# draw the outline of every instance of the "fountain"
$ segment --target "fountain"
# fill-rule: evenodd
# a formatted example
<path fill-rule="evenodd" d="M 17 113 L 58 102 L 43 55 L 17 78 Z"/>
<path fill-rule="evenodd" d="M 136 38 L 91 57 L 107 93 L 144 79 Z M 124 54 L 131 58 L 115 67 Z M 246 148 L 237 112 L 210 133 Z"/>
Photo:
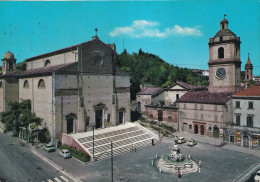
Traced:
<path fill-rule="evenodd" d="M 190 156 L 186 156 L 185 154 L 180 154 L 180 150 L 177 145 L 174 145 L 172 148 L 171 154 L 165 154 L 158 158 L 157 155 L 155 160 L 153 163 L 157 168 L 160 172 L 171 173 L 177 173 L 179 169 L 181 172 L 182 170 L 182 174 L 191 173 L 193 173 L 197 171 L 198 169 L 198 167 L 196 163 L 190 159 Z"/>

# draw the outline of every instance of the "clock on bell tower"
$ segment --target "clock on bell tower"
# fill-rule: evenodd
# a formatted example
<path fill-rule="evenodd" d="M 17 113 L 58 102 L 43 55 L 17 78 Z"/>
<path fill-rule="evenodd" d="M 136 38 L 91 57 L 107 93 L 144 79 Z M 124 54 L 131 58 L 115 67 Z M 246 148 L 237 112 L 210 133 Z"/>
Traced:
<path fill-rule="evenodd" d="M 213 38 L 209 38 L 209 63 L 208 61 L 209 69 L 209 89 L 208 87 L 209 92 L 236 92 L 241 89 L 241 85 L 240 74 L 241 70 L 240 49 L 240 37 L 237 37 L 232 31 L 228 29 L 228 20 L 225 18 L 225 14 L 224 17 L 220 23 L 220 29 Z"/>

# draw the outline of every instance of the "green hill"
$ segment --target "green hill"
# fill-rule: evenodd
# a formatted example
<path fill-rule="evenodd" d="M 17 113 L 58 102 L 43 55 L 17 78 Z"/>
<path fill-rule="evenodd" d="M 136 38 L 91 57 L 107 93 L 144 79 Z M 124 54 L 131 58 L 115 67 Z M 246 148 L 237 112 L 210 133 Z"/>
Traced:
<path fill-rule="evenodd" d="M 150 85 L 166 87 L 169 86 L 177 81 L 182 81 L 191 84 L 204 86 L 208 86 L 208 78 L 204 76 L 200 76 L 198 73 L 194 72 L 190 69 L 185 68 L 181 68 L 172 65 L 166 62 L 159 57 L 155 55 L 148 53 L 143 52 L 140 48 L 138 53 L 129 54 L 126 50 L 120 54 L 116 56 L 115 62 L 117 66 L 118 66 L 123 70 L 129 73 L 131 82 L 131 99 L 135 99 L 136 93 L 140 91 L 139 87 L 142 83 L 142 85 Z"/>

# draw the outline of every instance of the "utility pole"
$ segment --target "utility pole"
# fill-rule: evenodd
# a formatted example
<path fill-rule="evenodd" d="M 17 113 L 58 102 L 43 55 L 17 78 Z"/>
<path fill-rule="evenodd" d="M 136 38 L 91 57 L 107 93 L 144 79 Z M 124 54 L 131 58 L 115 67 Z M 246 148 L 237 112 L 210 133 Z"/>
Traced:
<path fill-rule="evenodd" d="M 111 140 L 111 181 L 113 182 L 113 145 Z"/>
<path fill-rule="evenodd" d="M 94 152 L 94 129 L 95 125 L 93 123 L 93 163 L 95 161 Z"/>

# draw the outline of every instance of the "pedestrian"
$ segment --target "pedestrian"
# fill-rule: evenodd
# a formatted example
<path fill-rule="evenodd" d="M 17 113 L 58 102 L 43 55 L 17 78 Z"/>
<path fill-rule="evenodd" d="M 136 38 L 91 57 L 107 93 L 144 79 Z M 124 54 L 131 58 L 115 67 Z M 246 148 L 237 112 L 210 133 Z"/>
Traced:
<path fill-rule="evenodd" d="M 132 151 L 136 152 L 136 148 L 133 142 L 132 144 Z"/>
<path fill-rule="evenodd" d="M 156 145 L 154 143 L 154 137 L 152 140 L 152 146 Z"/>
<path fill-rule="evenodd" d="M 181 176 L 181 173 L 179 167 L 178 169 L 178 178 L 182 177 Z"/>

